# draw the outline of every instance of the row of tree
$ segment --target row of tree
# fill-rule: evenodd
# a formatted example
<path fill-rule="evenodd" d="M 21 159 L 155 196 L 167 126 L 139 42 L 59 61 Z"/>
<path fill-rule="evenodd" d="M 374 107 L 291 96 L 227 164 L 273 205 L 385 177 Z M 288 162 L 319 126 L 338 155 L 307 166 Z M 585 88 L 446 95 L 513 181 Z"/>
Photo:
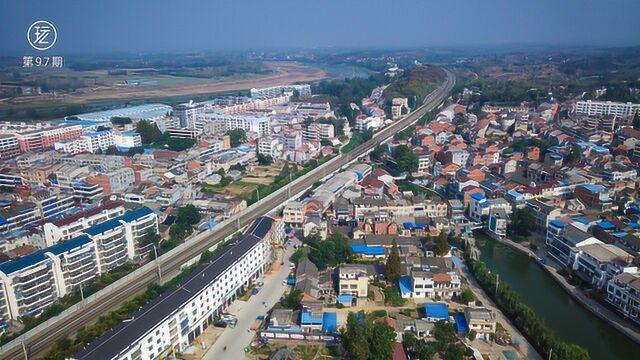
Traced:
<path fill-rule="evenodd" d="M 492 273 L 483 262 L 466 257 L 469 265 L 469 269 L 483 289 L 489 294 L 498 305 L 503 312 L 529 340 L 534 347 L 542 354 L 552 354 L 550 359 L 565 360 L 586 360 L 590 359 L 588 352 L 583 348 L 577 345 L 563 342 L 557 339 L 550 328 L 544 323 L 543 319 L 537 316 L 533 310 L 523 302 L 521 297 L 514 291 L 510 287 L 507 283 L 501 281 L 497 287 L 496 275 Z"/>

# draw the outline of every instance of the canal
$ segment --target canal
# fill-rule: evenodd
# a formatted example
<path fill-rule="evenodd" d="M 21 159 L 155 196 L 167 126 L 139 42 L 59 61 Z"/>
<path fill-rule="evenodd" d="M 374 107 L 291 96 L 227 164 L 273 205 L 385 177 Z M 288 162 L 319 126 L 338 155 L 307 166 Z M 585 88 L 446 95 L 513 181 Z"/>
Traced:
<path fill-rule="evenodd" d="M 481 251 L 481 259 L 493 272 L 497 272 L 500 276 L 500 280 L 508 282 L 512 289 L 520 294 L 527 305 L 533 308 L 537 315 L 543 318 L 545 322 L 561 340 L 579 345 L 587 349 L 592 359 L 640 359 L 640 346 L 584 308 L 569 295 L 537 264 L 527 256 L 491 239 L 476 237 L 477 244 Z"/>

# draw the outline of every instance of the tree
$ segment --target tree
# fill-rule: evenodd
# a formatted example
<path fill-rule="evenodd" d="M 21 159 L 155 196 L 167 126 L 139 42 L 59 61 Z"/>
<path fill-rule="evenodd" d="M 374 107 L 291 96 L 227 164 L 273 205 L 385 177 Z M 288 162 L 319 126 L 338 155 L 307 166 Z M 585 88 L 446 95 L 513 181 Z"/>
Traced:
<path fill-rule="evenodd" d="M 285 296 L 282 302 L 282 304 L 285 308 L 292 309 L 296 309 L 299 305 L 302 299 L 303 295 L 302 291 L 299 289 L 293 289 L 289 294 Z"/>
<path fill-rule="evenodd" d="M 145 233 L 145 234 L 141 240 L 139 241 L 139 245 L 143 247 L 148 245 L 151 244 L 157 244 L 160 240 L 160 236 L 154 231 L 150 230 Z"/>
<path fill-rule="evenodd" d="M 273 159 L 271 156 L 258 153 L 257 156 L 257 160 L 260 165 L 269 165 L 273 163 Z"/>
<path fill-rule="evenodd" d="M 350 355 L 351 359 L 356 360 L 367 360 L 369 356 L 369 343 L 367 338 L 365 326 L 360 321 L 353 312 L 349 312 L 347 319 L 347 323 L 346 330 L 342 338 L 344 342 L 345 349 Z M 365 314 L 360 313 L 363 318 Z"/>
<path fill-rule="evenodd" d="M 386 160 L 387 154 L 387 146 L 383 144 L 380 144 L 375 147 L 370 154 L 370 159 L 373 161 L 383 162 Z"/>
<path fill-rule="evenodd" d="M 460 299 L 462 303 L 467 304 L 475 300 L 475 298 L 473 292 L 472 293 L 471 289 L 467 288 L 468 289 L 463 290 L 460 296 Z"/>
<path fill-rule="evenodd" d="M 442 230 L 439 235 L 437 240 L 436 249 L 436 255 L 440 256 L 444 256 L 445 255 L 449 252 L 450 248 L 448 241 L 448 238 L 446 233 Z"/>
<path fill-rule="evenodd" d="M 143 154 L 144 152 L 144 148 L 140 147 L 132 147 L 131 149 L 130 147 L 126 153 L 126 156 L 131 157 L 132 157 L 137 154 Z"/>
<path fill-rule="evenodd" d="M 163 134 L 159 129 L 156 124 L 152 124 L 145 120 L 142 120 L 137 123 L 136 127 L 136 131 L 140 134 L 141 138 L 143 144 L 148 145 L 153 143 L 157 141 L 161 138 Z"/>
<path fill-rule="evenodd" d="M 371 329 L 369 332 L 369 347 L 370 353 L 369 360 L 384 360 L 391 359 L 393 354 L 393 344 L 396 336 L 395 331 L 390 326 L 383 322 L 376 322 L 371 325 Z"/>
<path fill-rule="evenodd" d="M 571 164 L 575 163 L 580 160 L 581 156 L 580 150 L 579 147 L 575 146 L 573 146 L 569 155 L 568 160 L 567 160 L 569 164 Z"/>
<path fill-rule="evenodd" d="M 474 330 L 470 330 L 467 336 L 468 339 L 472 341 L 474 341 L 477 335 L 476 331 Z"/>
<path fill-rule="evenodd" d="M 176 223 L 190 229 L 195 225 L 199 223 L 202 217 L 197 208 L 193 205 L 189 204 L 178 209 L 178 211 L 176 219 Z"/>
<path fill-rule="evenodd" d="M 513 215 L 513 220 L 510 227 L 510 233 L 513 235 L 525 236 L 529 236 L 536 228 L 536 215 L 533 209 L 529 207 L 525 207 L 521 209 L 517 209 Z"/>
<path fill-rule="evenodd" d="M 634 129 L 639 130 L 640 128 L 640 112 L 636 112 L 634 115 L 632 124 Z"/>
<path fill-rule="evenodd" d="M 386 265 L 386 269 L 387 279 L 392 283 L 397 283 L 401 275 L 401 261 L 397 244 L 394 238 L 392 246 Z"/>
<path fill-rule="evenodd" d="M 398 168 L 406 172 L 412 172 L 418 170 L 418 157 L 408 146 L 404 145 L 398 145 L 395 150 L 395 158 Z"/>
<path fill-rule="evenodd" d="M 110 118 L 111 123 L 115 125 L 121 125 L 130 124 L 132 123 L 132 119 L 128 117 L 123 117 L 115 116 Z"/>
<path fill-rule="evenodd" d="M 348 262 L 352 256 L 352 250 L 349 244 L 349 239 L 343 235 L 338 233 L 334 233 L 326 240 L 322 241 L 319 236 L 315 235 L 309 236 L 306 241 L 310 249 L 308 253 L 309 260 L 317 266 L 319 270 L 323 270 L 327 268 L 327 266 L 335 266 L 342 263 Z"/>
<path fill-rule="evenodd" d="M 231 147 L 237 147 L 243 143 L 246 142 L 246 132 L 242 129 L 234 129 L 226 132 L 226 136 L 227 134 L 230 138 L 230 141 Z"/>
<path fill-rule="evenodd" d="M 296 264 L 297 265 L 298 264 L 306 258 L 307 258 L 307 253 L 306 248 L 299 248 L 291 255 L 290 260 L 292 262 Z"/>

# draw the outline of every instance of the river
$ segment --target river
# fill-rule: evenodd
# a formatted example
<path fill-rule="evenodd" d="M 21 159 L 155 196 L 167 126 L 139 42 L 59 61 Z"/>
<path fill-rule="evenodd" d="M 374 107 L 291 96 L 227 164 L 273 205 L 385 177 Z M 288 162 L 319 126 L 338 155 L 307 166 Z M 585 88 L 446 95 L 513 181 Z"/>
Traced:
<path fill-rule="evenodd" d="M 575 343 L 587 349 L 592 359 L 602 360 L 617 359 L 640 359 L 640 346 L 594 315 L 579 304 L 529 257 L 491 239 L 482 239 L 478 236 L 477 244 L 481 251 L 481 259 L 493 272 L 497 272 L 500 276 L 500 280 L 509 283 L 513 290 L 519 293 L 526 304 L 533 308 L 537 315 L 543 318 L 546 324 L 554 331 L 558 338 L 566 342 Z"/>

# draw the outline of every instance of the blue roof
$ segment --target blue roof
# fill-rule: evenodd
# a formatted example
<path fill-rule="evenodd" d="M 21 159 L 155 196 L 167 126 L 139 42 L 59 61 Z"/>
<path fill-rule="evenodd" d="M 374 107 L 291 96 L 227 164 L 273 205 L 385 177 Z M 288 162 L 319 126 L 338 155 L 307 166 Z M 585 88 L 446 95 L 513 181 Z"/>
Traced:
<path fill-rule="evenodd" d="M 454 256 L 452 256 L 451 259 L 454 266 L 458 268 L 461 267 L 461 261 L 458 257 Z"/>
<path fill-rule="evenodd" d="M 323 314 L 322 325 L 322 331 L 325 332 L 335 332 L 337 329 L 337 314 L 334 312 L 324 312 Z"/>
<path fill-rule="evenodd" d="M 581 217 L 574 217 L 573 219 L 578 222 L 586 225 L 586 224 L 590 223 L 587 220 Z"/>
<path fill-rule="evenodd" d="M 104 222 L 87 229 L 84 232 L 89 235 L 95 236 L 104 233 L 117 227 L 121 225 L 120 220 L 127 222 L 131 222 L 135 220 L 143 217 L 152 213 L 153 211 L 147 207 L 143 207 L 133 210 L 127 212 L 121 216 Z"/>
<path fill-rule="evenodd" d="M 16 260 L 8 261 L 0 264 L 0 271 L 8 275 L 37 264 L 43 261 L 47 258 L 45 254 L 49 252 L 56 256 L 67 252 L 71 250 L 82 246 L 92 241 L 86 235 L 82 235 L 65 242 L 62 242 L 53 246 L 40 250 Z"/>
<path fill-rule="evenodd" d="M 640 224 L 637 222 L 629 222 L 628 224 L 631 228 L 635 229 L 640 228 Z"/>
<path fill-rule="evenodd" d="M 621 238 L 627 235 L 627 232 L 621 231 L 623 232 L 614 232 L 612 235 L 617 238 Z"/>
<path fill-rule="evenodd" d="M 424 229 L 425 227 L 425 225 L 423 224 L 416 223 L 414 227 L 414 228 L 419 229 Z"/>
<path fill-rule="evenodd" d="M 432 318 L 444 319 L 448 319 L 448 306 L 444 303 L 425 303 L 424 305 L 426 316 Z"/>
<path fill-rule="evenodd" d="M 364 244 L 351 244 L 351 247 L 354 253 L 355 253 L 374 256 L 375 255 L 384 255 L 384 247 L 379 245 L 373 246 L 368 246 Z"/>
<path fill-rule="evenodd" d="M 404 228 L 407 229 L 412 229 L 413 227 L 413 223 L 411 222 L 404 222 L 403 225 Z"/>
<path fill-rule="evenodd" d="M 455 328 L 457 333 L 464 333 L 469 332 L 469 327 L 465 317 L 463 313 L 457 313 L 453 315 L 455 322 Z"/>
<path fill-rule="evenodd" d="M 301 313 L 301 324 L 316 325 L 322 325 L 323 321 L 323 317 L 318 317 L 314 318 L 311 312 L 305 311 Z"/>
<path fill-rule="evenodd" d="M 563 228 L 565 225 L 561 221 L 557 220 L 553 219 L 555 220 L 551 220 L 550 223 L 552 225 L 559 228 Z"/>
<path fill-rule="evenodd" d="M 401 276 L 398 283 L 399 283 L 399 287 L 401 294 L 408 294 L 412 292 L 411 277 L 409 276 Z"/>
<path fill-rule="evenodd" d="M 516 198 L 524 196 L 522 194 L 515 190 L 511 190 L 506 193 Z"/>
<path fill-rule="evenodd" d="M 591 192 L 603 192 L 604 190 L 603 186 L 599 185 L 591 184 L 584 184 L 580 186 L 586 189 Z"/>
<path fill-rule="evenodd" d="M 351 294 L 340 294 L 337 299 L 339 303 L 351 305 L 353 299 L 353 295 Z"/>
<path fill-rule="evenodd" d="M 483 194 L 479 193 L 474 193 L 471 195 L 471 199 L 472 198 L 476 200 L 481 200 L 485 199 L 485 196 Z"/>
<path fill-rule="evenodd" d="M 608 221 L 602 221 L 597 224 L 600 227 L 605 230 L 610 230 L 615 229 L 615 225 Z"/>

